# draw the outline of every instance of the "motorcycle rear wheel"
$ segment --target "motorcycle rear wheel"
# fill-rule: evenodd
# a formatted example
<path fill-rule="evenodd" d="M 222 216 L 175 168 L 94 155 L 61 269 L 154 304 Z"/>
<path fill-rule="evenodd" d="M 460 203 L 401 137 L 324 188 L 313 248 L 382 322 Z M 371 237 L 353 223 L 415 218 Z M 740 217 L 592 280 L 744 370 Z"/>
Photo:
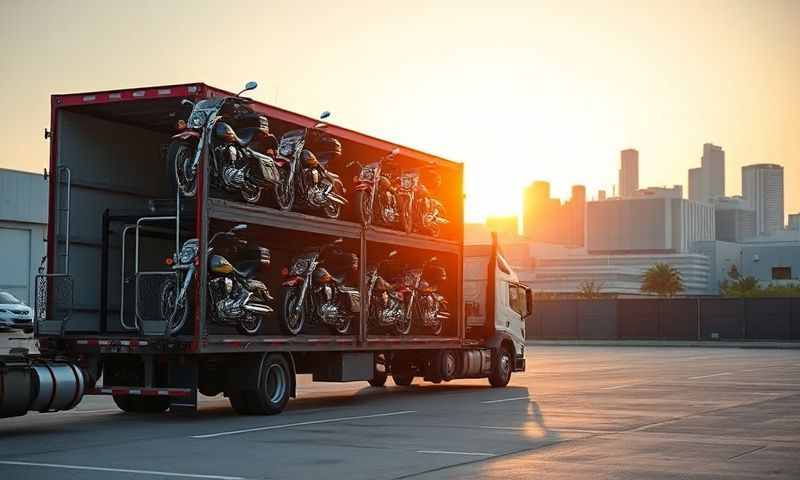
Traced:
<path fill-rule="evenodd" d="M 263 319 L 261 315 L 249 313 L 245 319 L 241 320 L 237 326 L 237 328 L 240 332 L 246 335 L 256 335 L 259 331 L 261 327 Z"/>
<path fill-rule="evenodd" d="M 261 198 L 263 189 L 260 187 L 256 187 L 256 192 L 251 192 L 244 189 L 240 190 L 241 197 L 248 203 L 253 204 L 258 204 Z"/>
<path fill-rule="evenodd" d="M 167 152 L 168 165 L 171 171 L 171 176 L 176 187 L 185 197 L 194 197 L 197 187 L 196 176 L 189 173 L 191 163 L 194 159 L 193 144 L 185 142 L 178 141 L 170 143 Z"/>
<path fill-rule="evenodd" d="M 346 316 L 346 321 L 339 323 L 334 324 L 329 326 L 333 333 L 341 335 L 347 334 L 351 324 L 351 320 L 350 316 Z"/>

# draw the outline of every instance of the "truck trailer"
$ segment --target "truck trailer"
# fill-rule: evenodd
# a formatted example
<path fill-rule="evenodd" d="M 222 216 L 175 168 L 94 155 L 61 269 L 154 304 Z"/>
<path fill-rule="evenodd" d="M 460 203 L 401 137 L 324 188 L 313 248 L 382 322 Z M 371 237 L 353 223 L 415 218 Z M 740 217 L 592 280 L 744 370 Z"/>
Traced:
<path fill-rule="evenodd" d="M 296 374 L 312 374 L 314 381 L 334 382 L 365 381 L 378 388 L 391 376 L 397 385 L 409 385 L 416 376 L 435 383 L 462 378 L 487 378 L 492 387 L 505 387 L 513 371 L 524 371 L 524 323 L 532 308 L 532 293 L 518 280 L 498 250 L 497 241 L 466 258 L 463 240 L 463 165 L 329 123 L 325 131 L 340 141 L 345 159 L 366 162 L 392 151 L 403 168 L 435 168 L 442 176 L 438 194 L 451 219 L 438 237 L 359 223 L 352 211 L 334 219 L 237 201 L 209 189 L 209 143 L 202 145 L 196 194 L 189 198 L 176 191 L 166 159 L 168 146 L 186 109 L 185 102 L 235 95 L 203 83 L 185 84 L 51 96 L 51 126 L 44 132 L 50 143 L 47 255 L 42 274 L 36 278 L 34 333 L 40 351 L 36 354 L 0 356 L 0 417 L 72 409 L 86 395 L 111 395 L 122 411 L 196 414 L 199 395 L 225 395 L 239 414 L 278 414 L 296 393 Z M 274 292 L 280 290 L 285 268 L 294 256 L 311 246 L 335 240 L 358 256 L 359 316 L 343 335 L 314 324 L 294 336 L 279 328 L 281 309 L 276 307 L 256 331 L 245 334 L 231 326 L 212 321 L 208 297 L 208 246 L 211 236 L 239 225 L 247 225 L 247 236 L 270 250 L 272 266 L 260 280 Z M 391 254 L 403 262 L 435 257 L 449 274 L 441 288 L 451 307 L 442 329 L 435 335 L 418 324 L 403 336 L 374 329 L 368 319 L 365 277 L 368 266 Z M 177 331 L 171 332 L 157 298 L 160 285 L 177 274 L 168 265 L 188 238 L 198 239 L 197 279 L 193 285 L 191 318 Z M 312 128 L 318 120 L 252 100 L 249 107 L 269 119 L 269 129 L 278 134 L 299 128 Z"/>

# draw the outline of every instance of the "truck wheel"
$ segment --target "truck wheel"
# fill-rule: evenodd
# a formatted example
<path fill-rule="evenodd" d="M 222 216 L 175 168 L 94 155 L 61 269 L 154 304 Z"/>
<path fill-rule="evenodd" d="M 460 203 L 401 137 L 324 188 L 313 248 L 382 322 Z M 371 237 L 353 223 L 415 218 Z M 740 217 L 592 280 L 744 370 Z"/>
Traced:
<path fill-rule="evenodd" d="M 392 377 L 395 384 L 399 386 L 407 386 L 411 385 L 414 379 L 414 375 L 394 375 L 393 373 Z"/>
<path fill-rule="evenodd" d="M 233 391 L 228 396 L 229 402 L 236 413 L 240 415 L 247 415 L 251 413 L 249 409 L 247 400 L 244 391 Z"/>
<path fill-rule="evenodd" d="M 509 383 L 513 367 L 513 356 L 507 347 L 501 346 L 494 356 L 493 367 L 491 375 L 489 377 L 489 381 L 492 387 L 497 388 L 505 387 Z"/>
<path fill-rule="evenodd" d="M 387 380 L 388 376 L 385 372 L 381 372 L 375 371 L 373 378 L 369 380 L 369 384 L 373 387 L 384 387 Z"/>
<path fill-rule="evenodd" d="M 444 350 L 439 357 L 439 374 L 442 380 L 449 381 L 457 377 L 459 373 L 459 355 L 453 350 Z"/>
<path fill-rule="evenodd" d="M 260 364 L 260 373 L 256 390 L 247 390 L 246 394 L 249 414 L 270 415 L 280 413 L 285 407 L 288 402 L 293 389 L 294 379 L 291 367 L 284 356 L 276 353 L 267 355 Z"/>

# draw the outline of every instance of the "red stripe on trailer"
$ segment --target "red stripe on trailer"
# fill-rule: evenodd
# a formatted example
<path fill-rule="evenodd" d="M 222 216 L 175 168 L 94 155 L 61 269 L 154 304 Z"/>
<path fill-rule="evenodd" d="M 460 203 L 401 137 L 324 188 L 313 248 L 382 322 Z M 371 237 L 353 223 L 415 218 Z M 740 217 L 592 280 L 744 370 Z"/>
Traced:
<path fill-rule="evenodd" d="M 86 394 L 95 395 L 113 395 L 122 396 L 129 395 L 152 396 L 189 397 L 192 393 L 192 389 L 170 388 L 119 387 L 102 387 L 89 390 Z"/>

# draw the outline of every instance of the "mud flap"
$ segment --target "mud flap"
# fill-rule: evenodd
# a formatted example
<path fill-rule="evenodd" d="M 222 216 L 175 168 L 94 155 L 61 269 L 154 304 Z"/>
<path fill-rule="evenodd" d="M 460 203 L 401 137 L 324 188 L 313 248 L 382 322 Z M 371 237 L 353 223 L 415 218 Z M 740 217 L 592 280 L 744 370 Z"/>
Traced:
<path fill-rule="evenodd" d="M 170 359 L 168 384 L 172 387 L 189 389 L 189 395 L 179 397 L 169 396 L 170 403 L 169 408 L 171 413 L 183 416 L 193 416 L 198 414 L 198 385 L 199 379 L 197 361 L 191 356 L 177 356 L 179 357 Z"/>

